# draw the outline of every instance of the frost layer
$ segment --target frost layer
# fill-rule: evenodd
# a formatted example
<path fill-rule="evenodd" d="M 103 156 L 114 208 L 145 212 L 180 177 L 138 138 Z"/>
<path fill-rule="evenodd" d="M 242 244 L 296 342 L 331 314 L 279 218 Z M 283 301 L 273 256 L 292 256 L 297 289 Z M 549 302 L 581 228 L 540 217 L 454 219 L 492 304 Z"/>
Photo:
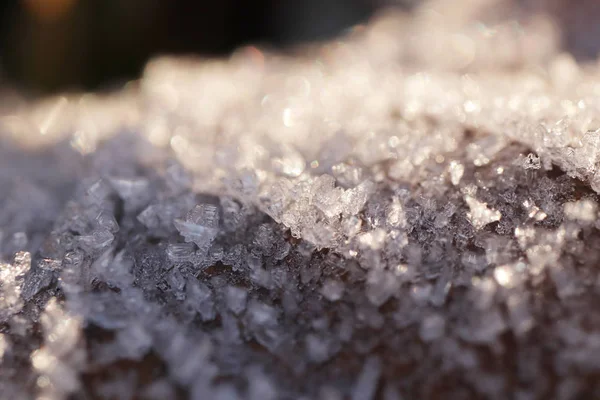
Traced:
<path fill-rule="evenodd" d="M 140 82 L 114 94 L 54 98 L 32 104 L 5 97 L 0 134 L 0 392 L 5 398 L 292 399 L 473 399 L 593 398 L 599 396 L 600 349 L 598 196 L 600 189 L 600 70 L 596 63 L 579 64 L 559 47 L 560 26 L 542 10 L 520 9 L 511 2 L 451 1 L 430 2 L 408 14 L 391 13 L 353 31 L 345 39 L 300 51 L 296 56 L 270 54 L 253 47 L 242 49 L 225 62 L 162 58 L 149 64 Z"/>

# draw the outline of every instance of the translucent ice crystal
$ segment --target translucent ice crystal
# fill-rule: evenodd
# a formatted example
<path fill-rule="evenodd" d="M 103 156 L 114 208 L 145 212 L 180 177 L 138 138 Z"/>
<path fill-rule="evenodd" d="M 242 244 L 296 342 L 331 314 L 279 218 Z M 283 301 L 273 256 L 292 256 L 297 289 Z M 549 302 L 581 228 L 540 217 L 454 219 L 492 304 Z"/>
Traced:
<path fill-rule="evenodd" d="M 240 314 L 245 310 L 247 298 L 247 291 L 242 288 L 237 287 L 233 286 L 229 286 L 225 288 L 226 303 L 230 310 L 235 314 Z"/>
<path fill-rule="evenodd" d="M 104 229 L 99 229 L 88 235 L 84 235 L 79 237 L 79 242 L 80 246 L 86 250 L 98 250 L 104 248 L 112 243 L 114 239 L 114 235 L 108 230 Z"/>
<path fill-rule="evenodd" d="M 186 214 L 185 220 L 177 219 L 174 222 L 175 226 L 187 242 L 194 242 L 202 249 L 206 250 L 215 238 L 218 232 L 219 220 L 219 212 L 216 206 L 208 204 L 202 204 L 196 206 Z"/>
<path fill-rule="evenodd" d="M 195 248 L 193 243 L 179 243 L 175 244 L 169 244 L 167 248 L 167 255 L 169 259 L 174 262 L 178 262 L 187 261 L 191 260 L 195 252 Z"/>
<path fill-rule="evenodd" d="M 186 285 L 186 291 L 187 295 L 186 300 L 187 304 L 200 314 L 202 319 L 206 321 L 214 319 L 216 315 L 214 307 L 214 303 L 212 291 L 208 286 L 201 282 L 198 282 L 194 280 L 189 280 Z"/>

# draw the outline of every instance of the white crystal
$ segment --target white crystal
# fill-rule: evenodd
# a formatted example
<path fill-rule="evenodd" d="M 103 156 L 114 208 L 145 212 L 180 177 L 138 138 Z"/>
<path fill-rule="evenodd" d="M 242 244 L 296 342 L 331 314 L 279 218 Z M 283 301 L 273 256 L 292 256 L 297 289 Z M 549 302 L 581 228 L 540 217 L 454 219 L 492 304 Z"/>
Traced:
<path fill-rule="evenodd" d="M 13 265 L 0 263 L 0 320 L 4 321 L 9 317 L 19 312 L 22 308 L 24 304 L 21 298 L 23 286 L 25 286 L 25 295 L 29 296 L 32 291 L 28 286 L 27 280 L 34 279 L 30 272 L 31 268 L 31 254 L 28 252 L 19 252 L 15 254 Z"/>
<path fill-rule="evenodd" d="M 384 244 L 386 239 L 386 235 L 384 229 L 375 229 L 375 230 L 358 235 L 358 240 L 361 246 L 374 250 L 378 250 L 382 248 Z"/>
<path fill-rule="evenodd" d="M 399 199 L 396 197 L 394 197 L 391 204 L 389 206 L 387 212 L 387 223 L 390 227 L 397 228 L 404 228 L 406 225 L 406 219 L 404 211 Z"/>
<path fill-rule="evenodd" d="M 471 211 L 467 213 L 467 217 L 473 226 L 477 229 L 481 229 L 486 225 L 493 222 L 501 220 L 501 214 L 499 211 L 488 208 L 486 203 L 481 202 L 471 196 L 467 195 L 464 198 Z"/>
<path fill-rule="evenodd" d="M 508 288 L 512 288 L 517 287 L 523 283 L 525 279 L 524 274 L 526 266 L 523 262 L 516 262 L 518 263 L 498 266 L 494 268 L 494 277 L 497 283 L 502 286 Z"/>
<path fill-rule="evenodd" d="M 464 166 L 459 162 L 455 160 L 454 160 L 450 162 L 448 169 L 449 170 L 451 183 L 455 186 L 459 184 L 463 176 L 464 172 Z"/>
<path fill-rule="evenodd" d="M 594 222 L 597 218 L 597 203 L 589 199 L 583 199 L 578 201 L 565 203 L 564 207 L 564 211 L 566 218 L 583 222 Z"/>
<path fill-rule="evenodd" d="M 533 219 L 537 221 L 543 221 L 547 216 L 547 214 L 533 203 L 533 202 L 528 199 L 523 202 L 523 206 L 525 210 L 528 214 L 528 217 Z"/>
<path fill-rule="evenodd" d="M 41 318 L 41 322 L 44 334 L 44 346 L 32 354 L 31 359 L 32 366 L 41 376 L 47 384 L 40 387 L 41 392 L 51 398 L 63 398 L 80 388 L 79 373 L 85 361 L 84 349 L 79 345 L 81 330 L 81 321 L 76 317 L 70 315 L 62 310 L 56 299 L 52 298 L 46 306 Z"/>

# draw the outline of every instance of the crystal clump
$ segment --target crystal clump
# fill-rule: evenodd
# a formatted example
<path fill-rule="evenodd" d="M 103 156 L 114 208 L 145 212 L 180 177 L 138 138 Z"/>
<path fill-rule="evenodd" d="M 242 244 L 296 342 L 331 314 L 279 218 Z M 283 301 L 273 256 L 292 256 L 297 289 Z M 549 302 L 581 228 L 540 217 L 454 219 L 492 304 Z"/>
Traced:
<path fill-rule="evenodd" d="M 218 209 L 215 205 L 206 204 L 197 205 L 188 212 L 184 220 L 175 218 L 174 223 L 177 229 L 187 242 L 194 242 L 200 249 L 207 250 L 210 245 L 213 241 L 218 233 L 219 216 Z"/>
<path fill-rule="evenodd" d="M 597 398 L 600 345 L 598 196 L 600 192 L 600 66 L 565 44 L 588 45 L 566 2 L 471 1 L 432 0 L 377 16 L 336 40 L 283 55 L 250 46 L 239 50 L 226 60 L 198 60 L 165 57 L 150 61 L 139 81 L 111 94 L 72 95 L 31 101 L 3 93 L 0 117 L 0 321 L 0 394 L 14 399 L 125 398 L 389 400 L 450 398 L 465 399 Z"/>

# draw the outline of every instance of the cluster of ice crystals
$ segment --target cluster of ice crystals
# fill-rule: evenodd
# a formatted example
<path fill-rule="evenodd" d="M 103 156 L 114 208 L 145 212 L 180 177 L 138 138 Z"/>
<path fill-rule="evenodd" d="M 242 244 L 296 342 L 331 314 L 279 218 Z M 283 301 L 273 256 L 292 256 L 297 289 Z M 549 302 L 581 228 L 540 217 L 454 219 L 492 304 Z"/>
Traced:
<path fill-rule="evenodd" d="M 565 217 L 568 219 L 575 220 L 582 222 L 595 222 L 597 219 L 597 203 L 592 200 L 585 199 L 578 201 L 565 203 L 564 208 Z"/>
<path fill-rule="evenodd" d="M 209 204 L 202 204 L 196 206 L 186 214 L 185 220 L 175 219 L 174 224 L 177 229 L 185 239 L 186 242 L 194 242 L 201 250 L 207 250 L 210 245 L 218 233 L 219 216 L 217 207 Z"/>
<path fill-rule="evenodd" d="M 44 335 L 44 342 L 41 348 L 33 352 L 31 356 L 31 365 L 39 375 L 37 379 L 37 385 L 42 399 L 61 399 L 74 392 L 80 388 L 80 381 L 78 375 L 85 362 L 85 350 L 79 343 L 81 334 L 81 322 L 79 318 L 68 315 L 58 304 L 57 300 L 54 298 L 49 300 L 40 318 Z"/>
<path fill-rule="evenodd" d="M 499 211 L 490 209 L 488 208 L 486 203 L 481 202 L 469 195 L 465 195 L 465 203 L 469 206 L 470 210 L 467 214 L 467 217 L 474 227 L 478 230 L 482 228 L 486 225 L 493 222 L 501 220 L 501 214 Z"/>
<path fill-rule="evenodd" d="M 600 67 L 594 62 L 579 62 L 561 47 L 560 35 L 569 37 L 574 28 L 554 6 L 510 1 L 440 0 L 421 3 L 409 12 L 389 12 L 337 40 L 288 55 L 272 54 L 254 47 L 240 49 L 227 60 L 160 59 L 150 62 L 140 82 L 114 94 L 61 97 L 31 103 L 6 95 L 0 109 L 0 390 L 3 398 L 294 399 L 472 399 L 597 398 L 600 345 L 598 198 L 600 191 Z"/>

